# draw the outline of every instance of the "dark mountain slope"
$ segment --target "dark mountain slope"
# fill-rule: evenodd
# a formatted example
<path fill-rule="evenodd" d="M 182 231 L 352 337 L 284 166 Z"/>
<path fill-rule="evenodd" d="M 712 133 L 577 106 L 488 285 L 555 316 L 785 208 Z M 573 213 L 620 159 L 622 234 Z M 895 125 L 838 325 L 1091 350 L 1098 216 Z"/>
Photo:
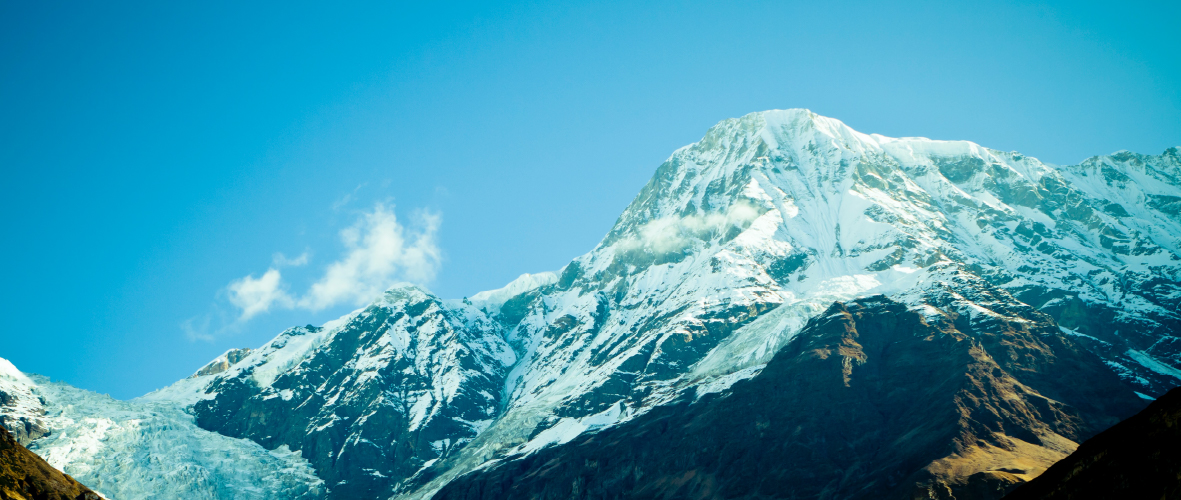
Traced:
<path fill-rule="evenodd" d="M 1133 499 L 1181 499 L 1181 387 L 1169 391 L 1138 414 L 1086 441 L 1073 453 L 1050 468 L 1042 475 L 1007 496 L 1005 500 L 1118 498 Z"/>
<path fill-rule="evenodd" d="M 0 500 L 99 500 L 99 496 L 69 476 L 59 471 L 17 442 L 14 436 L 0 425 Z"/>
<path fill-rule="evenodd" d="M 878 296 L 835 305 L 813 320 L 752 379 L 737 382 L 728 394 L 711 394 L 653 410 L 629 422 L 465 475 L 442 488 L 435 499 L 533 498 L 537 499 L 676 498 L 882 498 L 995 499 L 1067 454 L 1081 441 L 1144 406 L 1096 357 L 1061 335 L 1053 320 L 991 287 L 975 282 L 971 286 L 930 290 L 924 299 L 931 308 L 921 314 L 903 304 Z M 986 305 L 989 314 L 968 315 L 965 310 Z"/>

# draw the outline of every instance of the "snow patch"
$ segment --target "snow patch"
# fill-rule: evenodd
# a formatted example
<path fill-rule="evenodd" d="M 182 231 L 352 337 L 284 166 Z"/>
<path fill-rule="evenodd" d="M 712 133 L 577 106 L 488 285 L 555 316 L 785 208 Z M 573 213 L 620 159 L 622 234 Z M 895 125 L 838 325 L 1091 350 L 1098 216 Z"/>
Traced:
<path fill-rule="evenodd" d="M 1147 354 L 1130 348 L 1126 353 L 1128 357 L 1135 361 L 1142 366 L 1156 373 L 1176 378 L 1181 380 L 1181 371 L 1164 364 Z"/>
<path fill-rule="evenodd" d="M 557 274 L 553 272 L 543 272 L 534 274 L 524 273 L 505 286 L 494 290 L 478 292 L 469 298 L 470 302 L 477 307 L 486 310 L 490 310 L 498 308 L 510 299 L 523 293 L 557 282 L 558 278 Z"/>
<path fill-rule="evenodd" d="M 516 452 L 523 454 L 531 453 L 547 446 L 562 444 L 566 443 L 587 431 L 596 429 L 611 425 L 619 421 L 622 411 L 622 403 L 617 403 L 602 412 L 581 418 L 562 418 L 553 426 L 544 430 L 527 443 L 517 448 Z"/>

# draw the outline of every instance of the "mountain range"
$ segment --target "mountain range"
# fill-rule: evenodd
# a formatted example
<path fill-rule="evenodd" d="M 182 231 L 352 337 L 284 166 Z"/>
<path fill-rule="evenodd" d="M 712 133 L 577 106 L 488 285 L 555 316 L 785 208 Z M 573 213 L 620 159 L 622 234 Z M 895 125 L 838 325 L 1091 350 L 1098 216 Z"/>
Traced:
<path fill-rule="evenodd" d="M 258 349 L 232 349 L 177 383 L 129 401 L 118 401 L 0 365 L 0 423 L 47 461 L 109 498 L 999 498 L 1181 382 L 1181 149 L 1171 148 L 1157 156 L 1120 152 L 1064 167 L 966 142 L 865 135 L 836 120 L 798 109 L 761 112 L 723 121 L 664 162 L 596 247 L 557 271 L 523 275 L 503 288 L 460 299 L 441 299 L 419 284 L 396 284 L 367 306 L 324 325 L 289 328 Z"/>

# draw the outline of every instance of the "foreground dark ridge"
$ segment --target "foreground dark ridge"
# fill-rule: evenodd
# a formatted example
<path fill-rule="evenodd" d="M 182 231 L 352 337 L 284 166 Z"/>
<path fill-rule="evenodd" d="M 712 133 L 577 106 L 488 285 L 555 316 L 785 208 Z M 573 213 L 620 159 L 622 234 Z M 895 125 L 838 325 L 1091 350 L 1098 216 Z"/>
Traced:
<path fill-rule="evenodd" d="M 1098 498 L 1151 499 L 1181 499 L 1181 388 L 1174 388 L 1139 413 L 1085 442 L 1072 454 L 1053 466 L 1040 476 L 1007 496 L 1005 500 L 1065 500 Z"/>
<path fill-rule="evenodd" d="M 18 443 L 13 435 L 0 425 L 0 500 L 100 500 L 99 496 L 92 491 L 69 476 L 50 466 L 47 462 Z"/>

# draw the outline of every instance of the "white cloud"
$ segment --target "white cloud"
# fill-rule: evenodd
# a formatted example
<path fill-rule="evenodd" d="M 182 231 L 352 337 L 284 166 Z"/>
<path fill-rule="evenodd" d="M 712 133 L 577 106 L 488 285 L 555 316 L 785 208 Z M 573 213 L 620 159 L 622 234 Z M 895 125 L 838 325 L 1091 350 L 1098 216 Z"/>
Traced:
<path fill-rule="evenodd" d="M 664 253 L 678 251 L 686 247 L 692 239 L 701 239 L 713 237 L 725 232 L 732 226 L 744 227 L 760 215 L 756 207 L 744 202 L 739 202 L 730 206 L 725 213 L 713 213 L 675 217 L 665 217 L 650 221 L 639 227 L 635 235 L 625 239 L 619 243 L 621 249 L 626 250 L 645 248 L 657 253 Z"/>
<path fill-rule="evenodd" d="M 343 258 L 329 265 L 325 275 L 299 300 L 299 306 L 312 310 L 319 310 L 344 302 L 360 305 L 372 300 L 397 280 L 425 283 L 433 280 L 442 254 L 436 244 L 435 238 L 440 222 L 439 215 L 426 212 L 418 212 L 418 228 L 412 231 L 398 222 L 395 213 L 379 203 L 371 213 L 367 213 L 353 226 L 341 231 L 341 237 L 348 251 Z"/>
<path fill-rule="evenodd" d="M 253 274 L 230 283 L 227 288 L 230 303 L 241 309 L 240 321 L 245 321 L 260 313 L 267 312 L 274 305 L 289 308 L 293 307 L 295 302 L 282 288 L 280 272 L 274 268 L 270 268 L 259 278 L 254 278 Z"/>
<path fill-rule="evenodd" d="M 201 340 L 202 341 L 213 341 L 215 337 L 210 332 L 210 315 L 194 317 L 181 322 L 180 326 L 186 337 L 191 341 Z"/>
<path fill-rule="evenodd" d="M 240 310 L 238 322 L 243 322 L 274 307 L 291 309 L 296 307 L 316 311 L 342 303 L 359 305 L 372 301 L 397 280 L 425 284 L 435 277 L 441 258 L 441 252 L 436 243 L 436 234 L 442 218 L 437 214 L 421 211 L 416 213 L 416 223 L 412 229 L 398 222 L 394 211 L 379 203 L 371 211 L 362 215 L 355 224 L 339 232 L 346 249 L 342 258 L 328 265 L 324 275 L 297 299 L 286 291 L 279 268 L 305 266 L 309 259 L 307 251 L 294 259 L 277 252 L 273 257 L 273 266 L 257 279 L 253 274 L 231 282 L 226 289 L 229 301 Z M 184 327 L 190 338 L 200 337 L 192 324 Z"/>
<path fill-rule="evenodd" d="M 275 268 L 282 267 L 299 267 L 307 264 L 309 260 L 309 253 L 305 251 L 297 257 L 293 258 L 288 258 L 282 253 L 276 253 L 273 255 L 272 264 Z"/>

